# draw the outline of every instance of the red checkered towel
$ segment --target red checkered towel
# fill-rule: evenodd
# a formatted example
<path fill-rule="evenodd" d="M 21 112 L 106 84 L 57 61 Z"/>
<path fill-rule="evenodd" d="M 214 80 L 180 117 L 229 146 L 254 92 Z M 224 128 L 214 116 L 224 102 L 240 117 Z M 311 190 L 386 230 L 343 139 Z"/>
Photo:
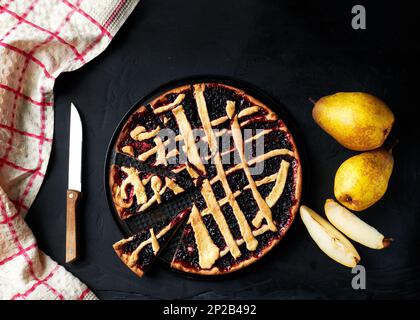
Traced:
<path fill-rule="evenodd" d="M 34 236 L 24 220 L 24 216 L 31 205 L 44 179 L 53 139 L 53 87 L 55 79 L 61 72 L 75 70 L 102 52 L 138 2 L 138 0 L 0 0 L 0 299 L 96 299 L 95 295 L 81 282 L 60 266 L 38 248 Z"/>

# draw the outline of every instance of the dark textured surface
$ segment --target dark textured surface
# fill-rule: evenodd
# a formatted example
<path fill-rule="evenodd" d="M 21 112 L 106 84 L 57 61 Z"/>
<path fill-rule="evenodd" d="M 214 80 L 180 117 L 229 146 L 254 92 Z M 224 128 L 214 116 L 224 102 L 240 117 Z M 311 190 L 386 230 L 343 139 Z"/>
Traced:
<path fill-rule="evenodd" d="M 69 106 L 71 100 L 79 107 L 84 125 L 85 143 L 83 184 L 85 196 L 82 208 L 82 259 L 67 268 L 89 285 L 100 298 L 116 299 L 133 298 L 355 298 L 412 298 L 420 296 L 420 236 L 418 230 L 420 219 L 420 182 L 418 117 L 413 116 L 418 108 L 418 80 L 409 76 L 418 74 L 418 60 L 420 49 L 418 42 L 416 11 L 399 2 L 333 1 L 270 1 L 266 0 L 242 1 L 161 1 L 143 0 L 106 51 L 99 57 L 78 71 L 61 75 L 56 84 L 55 131 L 53 150 L 45 182 L 27 218 L 43 250 L 60 263 L 64 263 L 65 241 L 65 192 L 67 184 L 67 161 Z M 119 261 L 110 246 L 122 236 L 108 209 L 103 188 L 103 164 L 108 142 L 119 120 L 136 100 L 161 84 L 176 78 L 201 74 L 218 74 L 239 78 L 259 86 L 277 99 L 290 112 L 301 131 L 308 153 L 311 185 L 305 185 L 305 203 L 321 212 L 325 198 L 332 196 L 334 174 L 341 162 L 354 153 L 344 149 L 322 131 L 312 120 L 310 97 L 314 99 L 336 91 L 367 91 L 383 99 L 392 107 L 397 119 L 395 134 L 400 141 L 395 150 L 396 164 L 387 193 L 381 201 L 361 214 L 365 220 L 396 239 L 389 249 L 379 252 L 356 245 L 367 273 L 367 290 L 353 290 L 351 286 L 352 273 L 328 258 L 317 248 L 298 218 L 277 248 L 255 266 L 226 279 L 218 281 L 200 281 L 188 279 L 157 265 L 153 267 L 145 278 L 139 279 Z M 351 6 L 366 3 L 367 15 L 367 30 L 354 31 L 351 27 Z"/>

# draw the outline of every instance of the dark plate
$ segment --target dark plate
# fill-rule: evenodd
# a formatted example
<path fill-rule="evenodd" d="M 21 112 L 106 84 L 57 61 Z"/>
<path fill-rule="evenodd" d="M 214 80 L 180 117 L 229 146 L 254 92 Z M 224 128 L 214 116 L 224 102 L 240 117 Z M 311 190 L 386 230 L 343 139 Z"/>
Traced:
<path fill-rule="evenodd" d="M 125 237 L 131 237 L 136 231 L 141 229 L 145 222 L 138 216 L 134 216 L 124 221 L 119 216 L 115 208 L 113 203 L 109 186 L 109 169 L 115 158 L 115 150 L 114 146 L 119 134 L 129 117 L 137 110 L 139 106 L 147 104 L 162 94 L 170 90 L 183 85 L 191 85 L 197 83 L 214 82 L 232 86 L 244 91 L 266 105 L 278 115 L 280 119 L 284 122 L 293 136 L 299 153 L 302 170 L 302 198 L 304 194 L 305 186 L 309 184 L 309 176 L 308 169 L 306 165 L 306 154 L 303 142 L 293 121 L 288 113 L 283 106 L 263 91 L 253 85 L 240 80 L 227 77 L 217 76 L 195 76 L 171 81 L 159 87 L 137 101 L 128 111 L 119 123 L 113 134 L 108 147 L 105 161 L 104 172 L 104 184 L 108 205 L 115 220 Z M 242 273 L 242 270 L 224 275 L 210 276 L 206 276 L 196 275 L 181 271 L 172 269 L 170 265 L 178 241 L 176 241 L 181 235 L 182 225 L 178 230 L 173 239 L 158 257 L 158 259 L 161 263 L 172 271 L 194 279 L 208 279 L 221 278 Z M 250 268 L 249 265 L 245 270 Z M 170 204 L 167 208 L 171 208 Z M 251 266 L 255 265 L 254 262 Z"/>

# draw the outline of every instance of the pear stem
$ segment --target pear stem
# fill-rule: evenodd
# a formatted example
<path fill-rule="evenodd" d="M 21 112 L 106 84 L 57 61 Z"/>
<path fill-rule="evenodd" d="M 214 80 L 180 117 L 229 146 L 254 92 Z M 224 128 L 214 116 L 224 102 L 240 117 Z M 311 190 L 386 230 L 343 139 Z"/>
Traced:
<path fill-rule="evenodd" d="M 384 238 L 383 241 L 383 248 L 387 248 L 394 240 L 393 238 Z"/>
<path fill-rule="evenodd" d="M 309 97 L 308 99 L 314 106 L 316 103 L 316 101 L 311 97 Z"/>

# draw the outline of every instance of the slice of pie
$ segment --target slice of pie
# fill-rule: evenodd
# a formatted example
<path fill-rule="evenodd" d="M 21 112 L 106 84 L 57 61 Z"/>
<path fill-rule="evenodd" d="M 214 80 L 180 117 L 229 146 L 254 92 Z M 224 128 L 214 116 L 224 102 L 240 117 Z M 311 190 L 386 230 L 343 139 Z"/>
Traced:
<path fill-rule="evenodd" d="M 209 275 L 228 273 L 242 268 L 257 260 L 272 248 L 284 235 L 293 221 L 298 208 L 301 192 L 301 163 L 293 137 L 282 120 L 263 103 L 242 90 L 219 83 L 197 83 L 176 88 L 161 95 L 132 114 L 117 138 L 116 151 L 128 154 L 155 168 L 163 167 L 193 184 L 200 192 L 191 204 L 189 217 L 171 264 L 173 268 L 190 273 Z M 143 213 L 147 208 L 147 204 L 159 192 L 161 202 L 167 201 L 172 197 L 182 197 L 184 189 L 166 176 L 154 178 L 160 181 L 160 189 L 153 186 L 153 174 L 115 165 L 110 168 L 110 185 L 116 210 L 122 218 Z"/>
<path fill-rule="evenodd" d="M 135 273 L 140 277 L 148 270 L 158 255 L 165 247 L 179 226 L 188 214 L 190 210 L 186 209 L 181 212 L 172 219 L 157 224 L 150 229 L 141 231 L 129 238 L 121 240 L 114 244 L 113 247 L 115 251 L 122 261 Z"/>

